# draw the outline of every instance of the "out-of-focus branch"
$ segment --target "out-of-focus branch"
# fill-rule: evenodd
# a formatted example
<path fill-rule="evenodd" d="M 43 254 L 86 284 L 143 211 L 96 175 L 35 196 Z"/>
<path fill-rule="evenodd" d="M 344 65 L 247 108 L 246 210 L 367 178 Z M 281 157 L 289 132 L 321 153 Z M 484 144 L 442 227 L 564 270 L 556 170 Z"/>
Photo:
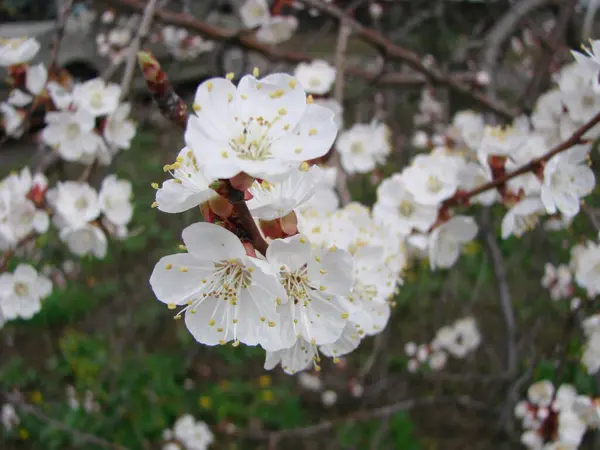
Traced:
<path fill-rule="evenodd" d="M 504 260 L 502 253 L 497 243 L 496 238 L 490 229 L 491 225 L 491 213 L 489 208 L 482 212 L 484 216 L 483 223 L 483 229 L 485 244 L 488 251 L 496 282 L 500 299 L 500 305 L 506 328 L 506 339 L 507 343 L 506 358 L 506 362 L 507 372 L 512 375 L 516 372 L 518 362 L 517 358 L 516 339 L 517 331 L 514 310 L 510 293 Z"/>
<path fill-rule="evenodd" d="M 129 91 L 135 70 L 136 64 L 136 56 L 142 44 L 147 37 L 151 26 L 155 8 L 156 8 L 157 0 L 149 0 L 144 10 L 141 25 L 135 37 L 129 46 L 127 56 L 125 71 L 121 83 L 121 100 L 123 100 L 127 95 Z"/>
<path fill-rule="evenodd" d="M 113 450 L 128 450 L 127 448 L 104 439 L 98 436 L 83 432 L 75 429 L 64 423 L 50 417 L 45 413 L 36 407 L 25 402 L 20 394 L 5 394 L 6 400 L 15 405 L 20 412 L 33 416 L 55 429 L 60 430 L 72 436 L 79 443 L 97 446 L 101 448 Z"/>
<path fill-rule="evenodd" d="M 335 17 L 341 21 L 345 21 L 351 27 L 353 32 L 367 42 L 378 48 L 380 52 L 388 58 L 404 62 L 415 70 L 425 75 L 435 83 L 446 85 L 452 90 L 470 97 L 481 105 L 505 118 L 510 119 L 517 115 L 517 111 L 506 106 L 498 101 L 490 99 L 485 95 L 475 91 L 470 87 L 452 78 L 437 68 L 424 64 L 419 55 L 407 49 L 394 44 L 376 30 L 370 28 L 349 17 L 340 9 L 333 5 L 316 0 L 299 0 L 300 2 L 320 10 L 324 13 Z"/>
<path fill-rule="evenodd" d="M 346 15 L 338 8 L 318 2 L 305 2 L 337 18 L 346 18 L 353 31 L 362 38 L 381 49 L 390 58 L 405 62 L 418 72 L 424 74 L 425 78 L 441 84 L 445 84 L 455 91 L 471 97 L 484 107 L 493 111 L 504 117 L 511 118 L 517 115 L 517 112 L 498 102 L 489 100 L 486 96 L 473 90 L 471 86 L 450 75 L 443 73 L 437 69 L 425 66 L 418 55 L 406 49 L 393 44 L 375 30 L 363 26 Z M 217 27 L 197 19 L 187 14 L 174 12 L 163 8 L 156 8 L 154 17 L 165 23 L 185 28 L 214 40 L 225 41 L 260 53 L 270 58 L 295 63 L 311 61 L 311 57 L 303 53 L 283 50 L 261 42 L 252 36 L 242 31 Z M 124 7 L 142 13 L 146 4 L 141 0 L 101 0 L 115 7 Z M 376 75 L 359 68 L 347 68 L 346 74 L 371 81 Z M 395 84 L 394 77 L 388 79 L 389 84 Z"/>
<path fill-rule="evenodd" d="M 73 0 L 63 0 L 58 2 L 58 4 L 62 4 L 62 8 L 57 8 L 57 18 L 55 32 L 52 44 L 52 49 L 48 65 L 49 72 L 53 72 L 57 70 L 57 60 L 60 48 L 64 35 L 66 22 L 71 10 L 73 4 Z"/>
<path fill-rule="evenodd" d="M 327 431 L 340 424 L 352 422 L 359 422 L 379 418 L 389 417 L 399 412 L 409 410 L 417 407 L 446 404 L 454 404 L 468 408 L 478 409 L 490 411 L 489 405 L 483 403 L 477 402 L 465 397 L 422 397 L 424 398 L 410 399 L 372 409 L 359 411 L 331 420 L 326 420 L 314 425 L 270 432 L 248 433 L 247 437 L 257 439 L 269 439 L 274 444 L 281 439 L 286 438 L 298 437 L 305 438 Z"/>
<path fill-rule="evenodd" d="M 345 63 L 348 41 L 351 34 L 351 28 L 341 21 L 338 33 L 335 57 L 336 75 L 334 91 L 334 99 L 342 106 L 344 97 Z M 347 175 L 341 164 L 341 159 L 338 152 L 334 151 L 331 163 L 337 168 L 336 184 L 336 188 L 342 204 L 345 205 L 351 202 L 351 195 L 347 183 Z"/>
<path fill-rule="evenodd" d="M 541 168 L 543 164 L 556 155 L 571 148 L 580 143 L 584 135 L 595 126 L 600 123 L 600 112 L 577 130 L 566 140 L 556 146 L 540 157 L 534 159 L 520 168 L 492 181 L 466 192 L 460 192 L 442 203 L 442 207 L 450 207 L 468 203 L 471 198 L 491 189 L 497 188 L 503 185 L 512 178 L 529 172 L 533 172 Z"/>

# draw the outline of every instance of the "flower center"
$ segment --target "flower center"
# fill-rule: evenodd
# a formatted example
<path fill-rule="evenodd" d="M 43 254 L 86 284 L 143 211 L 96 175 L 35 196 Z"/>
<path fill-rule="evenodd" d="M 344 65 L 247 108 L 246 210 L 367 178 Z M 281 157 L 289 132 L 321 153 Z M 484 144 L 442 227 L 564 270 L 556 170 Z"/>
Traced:
<path fill-rule="evenodd" d="M 364 153 L 364 146 L 362 142 L 353 142 L 351 145 L 350 150 L 352 154 L 357 155 Z"/>
<path fill-rule="evenodd" d="M 74 123 L 70 123 L 67 127 L 66 132 L 67 132 L 67 136 L 70 140 L 74 139 L 79 136 L 80 132 L 80 128 L 78 124 Z"/>
<path fill-rule="evenodd" d="M 89 204 L 88 199 L 85 197 L 79 197 L 75 202 L 75 207 L 79 210 L 83 210 L 87 208 Z"/>
<path fill-rule="evenodd" d="M 298 304 L 300 303 L 306 307 L 311 300 L 308 292 L 311 289 L 308 282 L 307 269 L 303 267 L 293 272 L 284 271 L 285 267 L 281 267 L 281 282 L 293 303 Z"/>
<path fill-rule="evenodd" d="M 22 297 L 27 296 L 29 292 L 29 288 L 28 285 L 22 282 L 16 282 L 14 285 L 14 291 L 17 296 Z"/>
<path fill-rule="evenodd" d="M 319 78 L 315 76 L 314 76 L 309 79 L 309 86 L 312 87 L 317 87 L 321 85 L 321 82 Z"/>
<path fill-rule="evenodd" d="M 536 226 L 538 224 L 540 215 L 537 213 L 533 213 L 528 215 L 515 215 L 515 230 L 514 234 L 519 237 L 523 232 L 533 230 Z"/>
<path fill-rule="evenodd" d="M 265 9 L 262 7 L 258 5 L 256 6 L 254 6 L 251 10 L 251 14 L 255 17 L 261 17 L 265 15 L 266 13 Z"/>
<path fill-rule="evenodd" d="M 402 200 L 398 208 L 398 211 L 401 216 L 405 217 L 409 217 L 414 213 L 415 209 L 414 203 L 413 203 L 408 200 L 404 199 L 405 200 Z"/>
<path fill-rule="evenodd" d="M 278 115 L 272 122 L 270 122 L 261 117 L 255 118 L 250 118 L 248 122 L 243 124 L 244 129 L 241 135 L 237 138 L 230 141 L 230 148 L 236 153 L 238 158 L 248 160 L 263 161 L 271 157 L 270 145 L 271 141 L 267 134 L 279 117 Z M 227 152 L 224 152 L 222 156 L 227 159 Z"/>
<path fill-rule="evenodd" d="M 93 108 L 98 109 L 100 109 L 103 105 L 103 93 L 100 91 L 96 91 L 92 93 L 90 100 L 90 104 Z"/>
<path fill-rule="evenodd" d="M 427 187 L 429 191 L 433 193 L 437 193 L 441 191 L 442 185 L 438 177 L 433 175 L 429 175 L 427 179 Z"/>

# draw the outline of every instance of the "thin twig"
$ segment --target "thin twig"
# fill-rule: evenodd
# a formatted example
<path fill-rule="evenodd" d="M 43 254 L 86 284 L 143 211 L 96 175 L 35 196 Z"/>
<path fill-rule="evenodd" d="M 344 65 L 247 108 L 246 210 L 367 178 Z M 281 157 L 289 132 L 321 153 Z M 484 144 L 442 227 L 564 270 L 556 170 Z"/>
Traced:
<path fill-rule="evenodd" d="M 63 0 L 63 8 L 58 8 L 58 13 L 55 32 L 52 45 L 52 49 L 48 65 L 49 72 L 55 72 L 57 69 L 57 61 L 59 52 L 64 35 L 66 22 L 71 10 L 73 4 L 73 0 Z"/>
<path fill-rule="evenodd" d="M 514 374 L 517 370 L 517 363 L 516 338 L 517 332 L 515 315 L 508 283 L 505 265 L 501 250 L 498 246 L 495 235 L 491 232 L 491 211 L 487 209 L 483 211 L 484 221 L 484 237 L 486 246 L 496 281 L 499 295 L 502 314 L 506 328 L 506 339 L 507 343 L 506 358 L 506 366 L 508 374 Z"/>
<path fill-rule="evenodd" d="M 135 70 L 136 66 L 137 53 L 145 40 L 149 32 L 157 2 L 157 0 L 149 0 L 145 8 L 139 30 L 132 42 L 131 42 L 127 51 L 127 59 L 124 74 L 121 83 L 121 100 L 125 99 L 129 91 Z"/>
<path fill-rule="evenodd" d="M 351 28 L 341 21 L 338 33 L 335 57 L 336 75 L 334 91 L 334 99 L 341 105 L 343 105 L 344 96 L 345 66 L 345 62 L 348 43 L 351 33 Z M 336 189 L 343 205 L 351 203 L 351 195 L 347 183 L 347 175 L 341 164 L 341 158 L 338 152 L 335 150 L 330 163 L 337 168 L 336 185 Z"/>

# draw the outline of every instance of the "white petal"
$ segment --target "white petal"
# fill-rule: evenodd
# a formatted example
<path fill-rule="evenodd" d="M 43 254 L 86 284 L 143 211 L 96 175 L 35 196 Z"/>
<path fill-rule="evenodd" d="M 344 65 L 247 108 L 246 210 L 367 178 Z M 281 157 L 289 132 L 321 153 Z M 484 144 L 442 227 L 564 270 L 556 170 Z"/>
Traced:
<path fill-rule="evenodd" d="M 220 261 L 232 258 L 239 258 L 245 256 L 245 250 L 238 237 L 224 228 L 210 223 L 202 222 L 193 224 L 184 229 L 182 233 L 183 240 L 188 252 L 198 259 L 205 261 Z"/>
<path fill-rule="evenodd" d="M 294 271 L 299 269 L 309 261 L 311 254 L 310 244 L 304 237 L 297 235 L 284 239 L 276 239 L 270 244 L 266 255 L 267 259 L 277 271 L 281 265 L 285 265 L 288 271 Z"/>
<path fill-rule="evenodd" d="M 35 95 L 39 95 L 44 88 L 47 78 L 48 73 L 46 68 L 43 63 L 39 63 L 39 64 L 31 66 L 27 69 L 26 76 L 26 87 L 29 92 Z"/>

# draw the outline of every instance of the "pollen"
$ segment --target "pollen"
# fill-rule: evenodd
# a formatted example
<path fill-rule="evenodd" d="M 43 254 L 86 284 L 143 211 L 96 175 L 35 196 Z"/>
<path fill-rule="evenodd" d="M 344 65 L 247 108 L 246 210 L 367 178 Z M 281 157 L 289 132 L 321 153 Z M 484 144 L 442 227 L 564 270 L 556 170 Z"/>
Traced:
<path fill-rule="evenodd" d="M 182 318 L 181 314 L 179 314 L 175 316 L 174 319 L 176 320 L 180 320 Z"/>
<path fill-rule="evenodd" d="M 306 243 L 306 239 L 304 237 L 300 237 L 299 241 L 303 244 Z"/>
<path fill-rule="evenodd" d="M 221 154 L 222 158 L 227 159 L 229 156 L 227 151 L 223 151 Z"/>
<path fill-rule="evenodd" d="M 300 169 L 300 170 L 305 172 L 309 170 L 310 167 L 309 164 L 305 161 L 301 164 Z"/>
<path fill-rule="evenodd" d="M 306 99 L 306 103 L 309 104 L 313 104 L 314 102 L 314 100 L 313 96 L 309 94 Z"/>
<path fill-rule="evenodd" d="M 152 208 L 157 208 L 158 206 L 158 204 L 155 200 L 151 205 Z"/>
<path fill-rule="evenodd" d="M 320 269 L 320 273 L 324 275 L 325 274 L 327 273 L 327 270 L 323 269 Z"/>
<path fill-rule="evenodd" d="M 213 88 L 213 83 L 210 81 L 206 84 L 208 92 L 211 92 Z"/>
<path fill-rule="evenodd" d="M 217 328 L 217 332 L 223 332 L 224 331 L 223 328 L 219 328 L 221 327 Z"/>
<path fill-rule="evenodd" d="M 338 248 L 334 245 L 332 245 L 329 249 L 330 252 L 335 252 L 337 249 Z"/>
<path fill-rule="evenodd" d="M 312 136 L 317 134 L 318 133 L 317 129 L 313 128 L 311 129 L 310 129 L 308 134 L 310 135 L 308 136 Z"/>
<path fill-rule="evenodd" d="M 192 108 L 195 112 L 198 112 L 202 110 L 201 105 L 197 104 L 198 103 L 193 103 Z"/>
<path fill-rule="evenodd" d="M 278 114 L 281 116 L 283 116 L 287 115 L 288 112 L 287 111 L 285 108 L 281 108 L 278 110 Z"/>
<path fill-rule="evenodd" d="M 270 327 L 271 327 L 271 328 L 276 326 L 276 323 L 274 321 L 270 321 L 266 324 Z"/>
<path fill-rule="evenodd" d="M 261 322 L 265 322 L 266 320 L 266 319 L 264 316 L 260 318 L 260 320 Z"/>
<path fill-rule="evenodd" d="M 159 189 L 159 187 L 158 183 L 153 183 L 152 182 L 151 187 L 155 189 Z"/>
<path fill-rule="evenodd" d="M 171 270 L 173 266 L 171 265 L 173 264 L 168 263 L 170 264 L 166 264 L 165 267 L 166 270 Z"/>
<path fill-rule="evenodd" d="M 294 89 L 296 87 L 297 81 L 294 79 L 293 79 L 289 81 L 288 86 L 292 89 Z"/>
<path fill-rule="evenodd" d="M 253 75 L 254 77 L 258 77 L 260 73 L 259 69 L 257 68 L 259 67 L 254 67 L 253 71 Z"/>
<path fill-rule="evenodd" d="M 297 148 L 293 151 L 297 154 L 299 154 L 304 150 L 301 148 Z"/>
<path fill-rule="evenodd" d="M 177 247 L 181 250 L 186 251 L 187 249 L 187 247 L 185 245 L 181 244 Z"/>
<path fill-rule="evenodd" d="M 341 318 L 344 319 L 348 319 L 349 315 L 348 313 L 343 313 L 342 315 L 341 313 Z"/>
<path fill-rule="evenodd" d="M 326 286 L 322 285 L 319 287 L 319 290 L 323 292 L 324 291 L 326 290 Z"/>
<path fill-rule="evenodd" d="M 284 130 L 287 131 L 289 130 L 290 126 L 290 124 L 285 124 L 283 127 Z"/>
<path fill-rule="evenodd" d="M 188 269 L 186 267 L 182 266 L 180 267 L 180 271 L 184 273 L 188 272 Z"/>
<path fill-rule="evenodd" d="M 228 93 L 228 102 L 232 102 L 233 98 L 233 97 L 232 93 Z"/>
<path fill-rule="evenodd" d="M 233 324 L 237 324 L 238 323 L 238 319 L 233 319 L 232 322 Z"/>
<path fill-rule="evenodd" d="M 319 256 L 315 256 L 315 260 L 318 262 L 321 262 L 321 258 Z"/>
<path fill-rule="evenodd" d="M 228 80 L 232 80 L 235 76 L 236 75 L 232 72 L 230 72 L 226 74 L 225 78 Z"/>
<path fill-rule="evenodd" d="M 248 99 L 247 98 L 247 95 L 243 94 L 241 94 L 241 98 L 244 100 Z"/>
<path fill-rule="evenodd" d="M 286 92 L 282 89 L 278 89 L 273 92 L 269 94 L 270 99 L 274 99 L 281 98 L 285 93 Z"/>
<path fill-rule="evenodd" d="M 168 309 L 170 310 L 174 310 L 176 307 L 177 306 L 173 303 L 169 303 L 168 305 Z"/>
<path fill-rule="evenodd" d="M 233 347 L 238 347 L 240 343 L 240 341 L 236 339 L 232 344 Z"/>
<path fill-rule="evenodd" d="M 214 321 L 216 320 L 212 319 L 209 321 L 209 326 L 214 326 L 216 322 Z"/>

